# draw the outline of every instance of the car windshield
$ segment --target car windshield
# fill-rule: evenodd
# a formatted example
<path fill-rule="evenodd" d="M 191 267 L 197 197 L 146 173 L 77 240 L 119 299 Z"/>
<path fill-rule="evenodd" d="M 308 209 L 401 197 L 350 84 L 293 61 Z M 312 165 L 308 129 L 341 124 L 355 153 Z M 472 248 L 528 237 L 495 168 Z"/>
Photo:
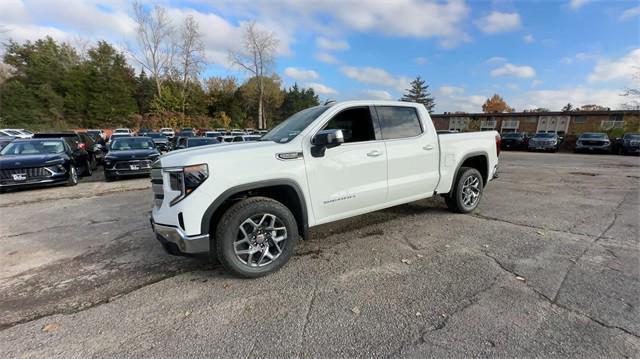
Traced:
<path fill-rule="evenodd" d="M 146 137 L 157 138 L 166 138 L 166 136 L 164 134 L 160 133 L 147 133 Z"/>
<path fill-rule="evenodd" d="M 538 133 L 533 137 L 538 138 L 552 138 L 556 137 L 556 134 L 552 133 Z"/>
<path fill-rule="evenodd" d="M 194 139 L 189 139 L 188 142 L 188 147 L 194 147 L 206 145 L 215 144 L 219 143 L 220 142 L 215 139 L 211 138 L 198 138 Z"/>
<path fill-rule="evenodd" d="M 330 107 L 328 106 L 317 106 L 303 110 L 293 115 L 286 120 L 275 127 L 260 139 L 262 141 L 273 141 L 277 143 L 286 143 L 292 140 Z"/>
<path fill-rule="evenodd" d="M 582 135 L 581 138 L 586 139 L 598 139 L 605 138 L 606 134 L 602 133 L 586 133 Z"/>
<path fill-rule="evenodd" d="M 623 138 L 629 140 L 640 140 L 640 134 L 625 134 Z"/>
<path fill-rule="evenodd" d="M 111 145 L 111 149 L 116 151 L 121 150 L 131 150 L 152 149 L 156 148 L 153 142 L 150 138 L 122 137 L 124 138 L 119 138 L 115 139 Z"/>
<path fill-rule="evenodd" d="M 4 147 L 0 153 L 3 155 L 23 155 L 46 154 L 55 154 L 64 152 L 65 149 L 62 140 L 35 140 L 33 141 L 25 141 L 13 142 Z"/>
<path fill-rule="evenodd" d="M 518 133 L 504 133 L 503 135 L 502 133 L 502 138 L 522 138 L 523 136 L 522 134 Z"/>

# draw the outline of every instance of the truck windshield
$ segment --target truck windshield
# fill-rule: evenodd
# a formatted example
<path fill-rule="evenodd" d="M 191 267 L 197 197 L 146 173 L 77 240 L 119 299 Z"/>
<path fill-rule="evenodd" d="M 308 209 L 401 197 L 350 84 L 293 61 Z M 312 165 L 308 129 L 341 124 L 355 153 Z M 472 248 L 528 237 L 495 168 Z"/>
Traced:
<path fill-rule="evenodd" d="M 317 106 L 303 110 L 293 115 L 286 120 L 275 127 L 261 138 L 261 141 L 273 141 L 277 143 L 286 143 L 291 141 L 325 111 L 330 107 L 328 106 Z"/>

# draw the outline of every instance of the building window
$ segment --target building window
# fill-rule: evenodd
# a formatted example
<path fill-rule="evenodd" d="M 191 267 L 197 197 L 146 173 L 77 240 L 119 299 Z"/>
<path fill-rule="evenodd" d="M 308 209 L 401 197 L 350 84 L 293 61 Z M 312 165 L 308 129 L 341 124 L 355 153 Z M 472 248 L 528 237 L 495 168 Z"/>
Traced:
<path fill-rule="evenodd" d="M 575 123 L 578 124 L 582 124 L 586 122 L 586 116 L 576 116 L 575 119 Z"/>
<path fill-rule="evenodd" d="M 624 128 L 624 121 L 622 120 L 608 120 L 606 121 L 601 121 L 601 129 L 606 130 L 608 130 L 616 128 Z"/>

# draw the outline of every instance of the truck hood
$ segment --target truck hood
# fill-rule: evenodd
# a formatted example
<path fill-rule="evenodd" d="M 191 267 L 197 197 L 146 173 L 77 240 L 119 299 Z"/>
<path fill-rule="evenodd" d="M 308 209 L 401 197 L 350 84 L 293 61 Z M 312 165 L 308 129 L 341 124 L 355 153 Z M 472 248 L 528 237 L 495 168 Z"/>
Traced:
<path fill-rule="evenodd" d="M 58 164 L 65 162 L 69 158 L 64 154 L 35 154 L 33 155 L 10 155 L 0 156 L 0 169 L 19 169 L 24 168 L 39 167 Z"/>
<path fill-rule="evenodd" d="M 290 147 L 285 144 L 280 144 L 270 141 L 252 141 L 248 142 L 225 143 L 195 147 L 170 152 L 161 157 L 161 163 L 163 167 L 183 166 L 202 163 L 207 163 L 212 157 L 221 156 L 236 156 L 240 158 L 245 158 L 250 161 L 252 155 L 259 151 L 260 153 L 271 152 L 275 153 L 282 152 L 287 152 Z"/>

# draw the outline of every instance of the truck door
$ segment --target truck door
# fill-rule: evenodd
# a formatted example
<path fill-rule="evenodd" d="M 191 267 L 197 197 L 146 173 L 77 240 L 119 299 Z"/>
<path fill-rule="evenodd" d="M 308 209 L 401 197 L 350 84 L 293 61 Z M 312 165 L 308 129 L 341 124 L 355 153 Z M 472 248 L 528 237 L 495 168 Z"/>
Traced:
<path fill-rule="evenodd" d="M 323 223 L 366 212 L 366 209 L 382 204 L 386 201 L 387 189 L 387 156 L 384 143 L 379 139 L 379 128 L 372 115 L 373 108 L 366 106 L 345 109 L 328 120 L 321 129 L 342 129 L 344 136 L 344 143 L 336 147 L 327 149 L 322 157 L 314 157 L 306 152 L 304 156 L 311 199 L 316 223 Z"/>
<path fill-rule="evenodd" d="M 380 123 L 381 131 L 386 147 L 388 162 L 388 201 L 392 202 L 404 199 L 416 199 L 430 196 L 436 188 L 439 178 L 439 147 L 437 135 L 432 126 L 428 126 L 420 119 L 417 109 L 411 106 L 375 106 L 376 112 Z"/>

